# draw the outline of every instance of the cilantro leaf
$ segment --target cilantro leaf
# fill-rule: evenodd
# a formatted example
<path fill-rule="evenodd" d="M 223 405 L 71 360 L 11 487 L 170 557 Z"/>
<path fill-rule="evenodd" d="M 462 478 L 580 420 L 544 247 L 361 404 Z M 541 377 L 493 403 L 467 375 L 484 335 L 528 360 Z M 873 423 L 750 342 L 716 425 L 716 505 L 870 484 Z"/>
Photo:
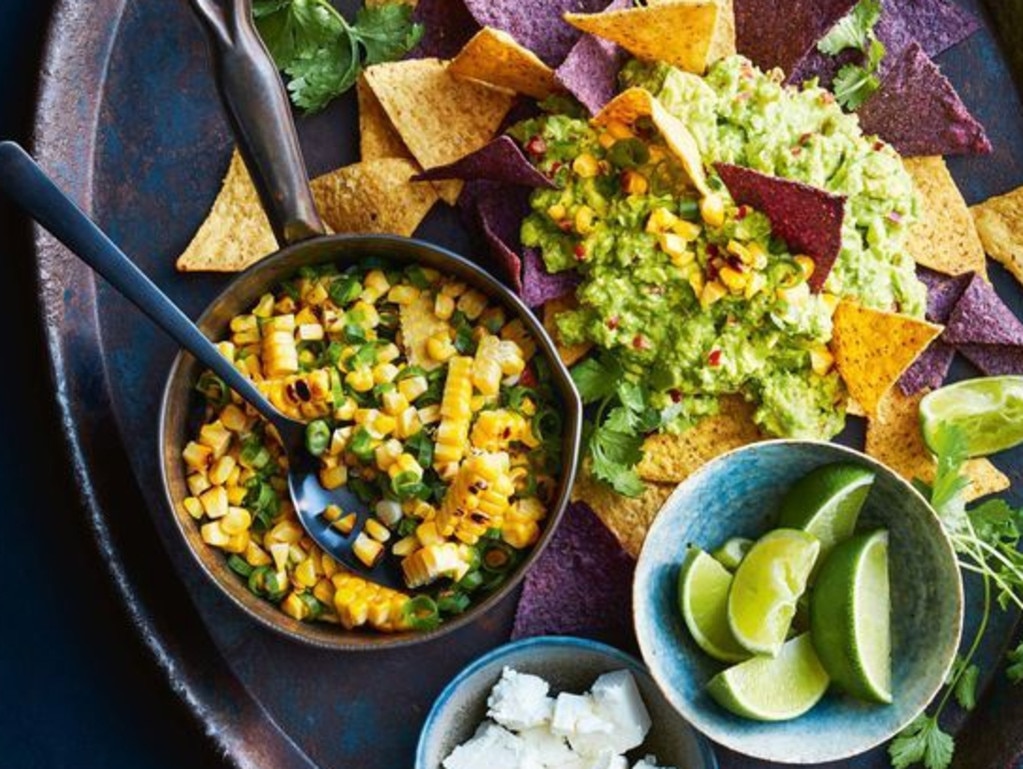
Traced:
<path fill-rule="evenodd" d="M 622 372 L 619 364 L 611 358 L 596 359 L 590 358 L 578 364 L 572 368 L 570 374 L 584 404 L 593 403 L 609 397 L 615 393 L 617 383 L 622 377 Z"/>
<path fill-rule="evenodd" d="M 945 769 L 950 765 L 955 746 L 953 738 L 941 730 L 935 718 L 921 714 L 894 738 L 888 747 L 893 769 L 904 769 L 913 764 L 922 762 L 927 769 Z"/>
<path fill-rule="evenodd" d="M 971 711 L 975 708 L 977 700 L 977 689 L 980 670 L 976 664 L 970 663 L 959 655 L 950 673 L 949 681 L 954 681 L 954 695 L 957 701 L 964 710 Z"/>
<path fill-rule="evenodd" d="M 413 10 L 412 6 L 404 3 L 397 3 L 371 7 L 364 7 L 358 11 L 354 30 L 365 53 L 363 64 L 367 66 L 401 58 L 419 43 L 424 31 L 423 26 L 412 22 Z"/>
<path fill-rule="evenodd" d="M 354 84 L 359 70 L 356 55 L 346 38 L 338 39 L 294 58 L 284 70 L 289 77 L 288 89 L 295 105 L 308 112 L 320 111 L 337 95 L 347 90 Z"/>
<path fill-rule="evenodd" d="M 593 430 L 589 442 L 593 474 L 599 479 L 609 484 L 619 493 L 626 496 L 635 497 L 643 493 L 645 486 L 635 470 L 635 466 L 643 457 L 642 448 L 643 438 L 602 425 Z"/>
<path fill-rule="evenodd" d="M 1017 684 L 1023 683 L 1023 641 L 1016 648 L 1007 654 L 1007 659 L 1010 664 L 1007 668 L 1007 673 L 1008 677 L 1012 683 Z"/>
<path fill-rule="evenodd" d="M 955 533 L 961 529 L 965 506 L 962 493 L 970 482 L 961 472 L 967 457 L 967 437 L 961 428 L 955 425 L 943 424 L 935 431 L 933 440 L 937 453 L 937 466 L 931 493 L 931 504 L 947 529 Z"/>
<path fill-rule="evenodd" d="M 834 25 L 824 38 L 818 42 L 817 47 L 820 52 L 833 56 L 847 49 L 866 50 L 875 26 L 880 18 L 882 10 L 881 0 L 861 0 L 854 8 Z"/>
<path fill-rule="evenodd" d="M 969 510 L 969 516 L 976 535 L 980 540 L 992 545 L 997 545 L 1003 541 L 1011 546 L 1015 546 L 1019 540 L 1021 534 L 1017 520 L 1023 511 L 1014 509 L 1002 499 L 995 498 L 986 500 Z"/>
<path fill-rule="evenodd" d="M 832 86 L 836 99 L 842 107 L 850 111 L 855 111 L 880 87 L 880 81 L 875 74 L 858 65 L 848 64 L 840 69 L 836 75 Z"/>

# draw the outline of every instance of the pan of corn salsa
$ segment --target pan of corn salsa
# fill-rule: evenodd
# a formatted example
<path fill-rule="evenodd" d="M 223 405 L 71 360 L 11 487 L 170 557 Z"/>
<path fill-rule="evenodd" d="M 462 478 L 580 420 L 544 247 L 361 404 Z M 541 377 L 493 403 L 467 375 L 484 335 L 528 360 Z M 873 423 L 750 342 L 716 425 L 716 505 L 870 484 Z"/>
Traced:
<path fill-rule="evenodd" d="M 422 263 L 374 255 L 266 271 L 277 276 L 249 299 L 215 302 L 205 321 L 216 318 L 218 347 L 284 415 L 306 422 L 306 449 L 319 459 L 319 481 L 327 491 L 347 486 L 372 512 L 352 549 L 369 568 L 385 557 L 399 560 L 408 590 L 381 587 L 338 563 L 306 534 L 289 499 L 286 458 L 273 428 L 211 372 L 193 368 L 189 415 L 176 456 L 165 455 L 165 467 L 176 463 L 179 492 L 173 502 L 191 545 L 209 571 L 214 560 L 219 581 L 232 580 L 232 595 L 262 604 L 261 619 L 327 633 L 415 635 L 449 625 L 511 585 L 566 502 L 578 439 L 578 408 L 566 376 L 538 322 L 501 288 Z M 342 534 L 353 534 L 357 513 L 330 504 L 320 515 Z M 164 434 L 175 415 L 167 402 L 180 399 L 181 360 L 165 395 Z"/>

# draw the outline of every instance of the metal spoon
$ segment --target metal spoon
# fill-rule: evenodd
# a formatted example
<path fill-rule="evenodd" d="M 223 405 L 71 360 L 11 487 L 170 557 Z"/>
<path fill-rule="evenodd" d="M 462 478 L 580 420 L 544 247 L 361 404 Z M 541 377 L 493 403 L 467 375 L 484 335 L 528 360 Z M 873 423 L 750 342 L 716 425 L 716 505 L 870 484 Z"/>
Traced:
<path fill-rule="evenodd" d="M 274 426 L 279 434 L 288 462 L 289 491 L 300 521 L 307 532 L 320 546 L 348 568 L 379 584 L 398 589 L 406 589 L 401 569 L 393 558 L 384 557 L 371 569 L 355 556 L 351 548 L 369 516 L 368 508 L 344 486 L 329 492 L 320 485 L 318 477 L 319 462 L 305 447 L 306 425 L 282 414 L 267 401 L 250 380 L 243 376 L 217 349 L 190 320 L 54 183 L 27 153 L 15 142 L 0 142 L 0 190 L 142 311 L 181 346 L 209 368 Z M 357 523 L 350 534 L 344 536 L 321 515 L 329 504 L 338 505 L 344 512 L 357 514 Z"/>

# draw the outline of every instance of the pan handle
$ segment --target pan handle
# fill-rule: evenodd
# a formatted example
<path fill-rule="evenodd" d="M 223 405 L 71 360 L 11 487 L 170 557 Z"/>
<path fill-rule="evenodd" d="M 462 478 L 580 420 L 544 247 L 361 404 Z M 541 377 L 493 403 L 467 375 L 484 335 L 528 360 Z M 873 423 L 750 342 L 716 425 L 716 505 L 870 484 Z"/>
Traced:
<path fill-rule="evenodd" d="M 243 158 L 250 172 L 279 244 L 283 246 L 326 233 L 312 197 L 305 164 L 296 134 L 289 100 L 276 66 L 254 27 L 251 0 L 189 0 L 206 31 L 218 89 Z"/>

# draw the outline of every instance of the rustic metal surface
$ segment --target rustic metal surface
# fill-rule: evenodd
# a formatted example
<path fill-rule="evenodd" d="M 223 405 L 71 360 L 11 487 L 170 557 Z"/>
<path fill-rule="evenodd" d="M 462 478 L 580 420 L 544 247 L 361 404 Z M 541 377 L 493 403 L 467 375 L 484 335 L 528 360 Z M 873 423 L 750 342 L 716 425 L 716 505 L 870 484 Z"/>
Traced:
<path fill-rule="evenodd" d="M 412 650 L 353 655 L 314 650 L 287 641 L 253 623 L 205 581 L 172 528 L 158 484 L 156 412 L 160 391 L 174 352 L 171 344 L 41 232 L 37 237 L 40 293 L 57 397 L 63 415 L 71 458 L 96 538 L 132 616 L 174 686 L 232 762 L 243 767 L 361 766 L 368 769 L 410 766 L 419 725 L 437 691 L 467 661 L 507 638 L 514 606 L 514 595 L 474 627 Z M 201 34 L 185 3 L 130 3 L 125 0 L 62 1 L 56 11 L 45 62 L 34 146 L 41 163 L 193 318 L 225 283 L 223 278 L 176 275 L 172 264 L 209 207 L 228 159 L 230 139 L 214 90 Z M 1023 184 L 1023 115 L 1008 67 L 987 30 L 942 57 L 941 64 L 989 130 L 996 148 L 995 157 L 959 159 L 950 163 L 970 202 Z M 958 715 L 960 766 L 982 767 L 1014 765 L 1023 741 L 1023 697 L 1008 687 L 996 658 L 1010 641 L 1007 619 L 1002 617 L 986 651 L 983 704 L 967 722 Z M 320 116 L 301 121 L 302 142 L 313 175 L 355 158 L 355 108 L 351 93 Z M 472 249 L 453 212 L 444 209 L 432 215 L 425 236 L 464 254 Z M 1017 312 L 1023 311 L 1023 293 L 997 268 L 995 282 Z M 999 461 L 1019 484 L 1023 453 Z M 853 765 L 887 767 L 885 754 L 875 751 Z M 723 766 L 756 765 L 719 750 Z"/>

